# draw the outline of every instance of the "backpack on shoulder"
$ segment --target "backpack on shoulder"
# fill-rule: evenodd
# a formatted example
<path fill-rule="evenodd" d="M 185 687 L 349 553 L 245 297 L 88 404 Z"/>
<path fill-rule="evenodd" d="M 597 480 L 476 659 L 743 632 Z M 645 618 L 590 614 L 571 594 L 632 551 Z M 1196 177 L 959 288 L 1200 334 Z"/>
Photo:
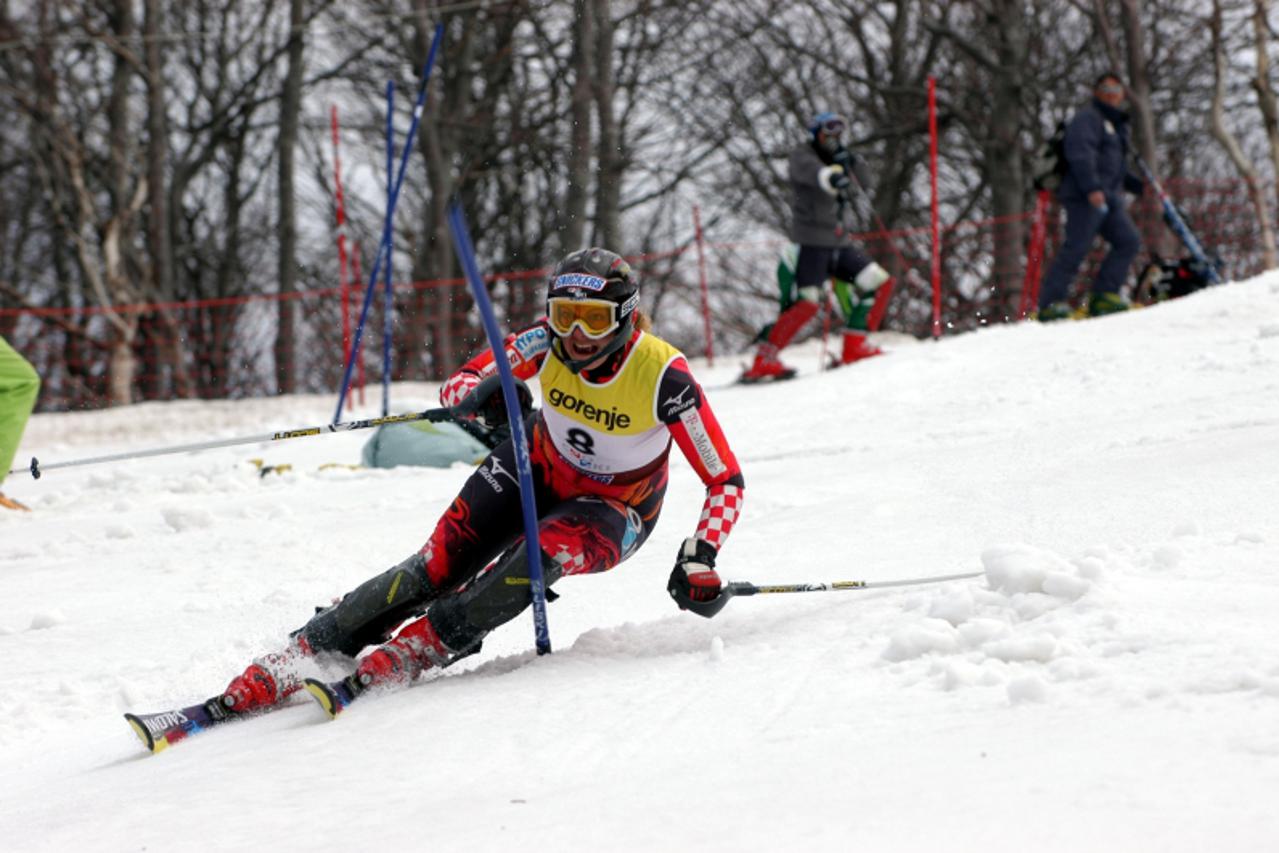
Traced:
<path fill-rule="evenodd" d="M 1064 153 L 1064 138 L 1066 131 L 1066 121 L 1059 122 L 1053 133 L 1034 156 L 1031 163 L 1031 170 L 1034 188 L 1054 192 L 1060 187 L 1066 171 L 1067 165 Z"/>

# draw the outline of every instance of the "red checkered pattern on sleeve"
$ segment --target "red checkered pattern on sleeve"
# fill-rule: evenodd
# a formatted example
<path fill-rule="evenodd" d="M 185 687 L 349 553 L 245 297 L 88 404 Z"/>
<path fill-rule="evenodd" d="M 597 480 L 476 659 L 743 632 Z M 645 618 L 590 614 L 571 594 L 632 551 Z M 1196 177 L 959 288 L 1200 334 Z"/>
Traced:
<path fill-rule="evenodd" d="M 740 486 L 724 483 L 709 486 L 703 509 L 696 532 L 696 537 L 704 540 L 719 550 L 735 523 L 741 511 L 744 491 Z"/>
<path fill-rule="evenodd" d="M 480 382 L 480 376 L 464 369 L 454 374 L 441 386 L 440 399 L 443 405 L 450 408 L 457 405 Z"/>

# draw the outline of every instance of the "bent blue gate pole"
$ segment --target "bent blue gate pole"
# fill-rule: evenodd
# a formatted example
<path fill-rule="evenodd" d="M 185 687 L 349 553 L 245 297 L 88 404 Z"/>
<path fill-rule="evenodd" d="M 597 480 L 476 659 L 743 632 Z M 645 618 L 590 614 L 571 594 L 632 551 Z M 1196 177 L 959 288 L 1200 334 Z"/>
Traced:
<path fill-rule="evenodd" d="M 455 198 L 450 204 L 447 215 L 456 251 L 478 307 L 499 374 L 509 421 L 517 468 L 524 522 L 527 559 L 537 650 L 539 655 L 551 652 L 539 537 L 539 531 L 527 437 L 515 388 L 513 372 L 505 352 L 503 336 L 498 327 L 490 299 L 479 271 L 460 201 Z"/>
<path fill-rule="evenodd" d="M 389 230 L 392 224 L 394 212 L 406 171 L 407 161 L 413 146 L 413 142 L 423 111 L 428 84 L 439 46 L 444 34 L 444 23 L 439 23 L 436 28 L 425 65 L 405 144 L 401 154 L 398 173 L 390 197 L 384 225 L 382 240 L 370 274 L 359 321 L 353 339 L 349 357 L 346 362 L 334 422 L 340 421 L 351 379 L 355 358 L 360 349 L 360 345 L 372 295 L 377 283 L 383 258 L 389 256 Z"/>

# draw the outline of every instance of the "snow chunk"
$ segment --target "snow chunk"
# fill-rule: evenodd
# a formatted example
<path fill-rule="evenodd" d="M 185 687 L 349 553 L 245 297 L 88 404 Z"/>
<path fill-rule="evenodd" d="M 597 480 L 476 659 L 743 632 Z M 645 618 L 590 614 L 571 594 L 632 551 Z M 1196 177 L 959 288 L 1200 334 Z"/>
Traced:
<path fill-rule="evenodd" d="M 206 529 L 212 527 L 214 523 L 213 515 L 208 510 L 198 507 L 168 507 L 161 510 L 165 523 L 176 532 L 183 532 L 189 530 Z"/>
<path fill-rule="evenodd" d="M 136 534 L 134 530 L 127 525 L 119 524 L 110 524 L 105 528 L 104 533 L 107 538 L 112 539 L 128 539 L 133 538 Z"/>
<path fill-rule="evenodd" d="M 1049 662 L 1057 652 L 1057 641 L 1051 635 L 1038 634 L 1028 636 L 1007 638 L 988 642 L 981 647 L 982 652 L 994 658 L 1007 662 L 1023 662 L 1028 661 Z"/>
<path fill-rule="evenodd" d="M 724 643 L 721 637 L 716 634 L 711 641 L 709 651 L 709 660 L 717 663 L 722 661 L 724 656 Z"/>
<path fill-rule="evenodd" d="M 1072 574 L 1072 566 L 1063 558 L 1054 553 L 1025 544 L 996 545 L 985 550 L 981 556 L 987 579 L 991 587 L 1007 594 L 1042 592 L 1044 583 L 1050 572 Z"/>
<path fill-rule="evenodd" d="M 971 620 L 958 627 L 958 632 L 961 640 L 966 646 L 976 648 L 991 640 L 1006 636 L 1011 628 L 1007 622 L 992 618 L 980 618 Z"/>
<path fill-rule="evenodd" d="M 929 610 L 928 615 L 945 621 L 956 626 L 971 618 L 974 608 L 974 601 L 971 592 L 961 587 L 944 594 L 933 602 Z"/>
<path fill-rule="evenodd" d="M 930 618 L 922 620 L 917 624 L 904 627 L 894 632 L 882 656 L 889 661 L 902 661 L 919 657 L 930 652 L 951 653 L 955 652 L 958 646 L 956 630 L 951 624 L 943 620 Z"/>
<path fill-rule="evenodd" d="M 33 616 L 29 630 L 44 630 L 66 622 L 67 618 L 60 610 L 55 609 L 47 611 L 41 612 Z"/>
<path fill-rule="evenodd" d="M 940 686 L 947 691 L 952 691 L 960 688 L 978 683 L 982 675 L 982 669 L 976 665 L 962 659 L 948 660 L 940 669 Z"/>
<path fill-rule="evenodd" d="M 1074 561 L 1079 577 L 1094 581 L 1098 581 L 1102 579 L 1105 568 L 1104 560 L 1096 556 L 1085 556 Z"/>
<path fill-rule="evenodd" d="M 1031 621 L 1061 606 L 1062 600 L 1054 596 L 1043 593 L 1031 592 L 1012 596 L 1011 601 L 1012 608 L 1022 621 Z"/>
<path fill-rule="evenodd" d="M 1057 572 L 1048 573 L 1043 584 L 1043 591 L 1047 594 L 1054 597 L 1075 600 L 1083 596 L 1091 587 L 1090 581 L 1084 578 Z"/>
<path fill-rule="evenodd" d="M 1279 337 L 1279 323 L 1267 323 L 1259 327 L 1258 334 L 1260 338 L 1266 338 Z"/>
<path fill-rule="evenodd" d="M 1047 700 L 1047 687 L 1043 680 L 1036 676 L 1023 676 L 1010 680 L 1006 688 L 1010 703 L 1014 705 L 1028 703 L 1041 703 Z"/>

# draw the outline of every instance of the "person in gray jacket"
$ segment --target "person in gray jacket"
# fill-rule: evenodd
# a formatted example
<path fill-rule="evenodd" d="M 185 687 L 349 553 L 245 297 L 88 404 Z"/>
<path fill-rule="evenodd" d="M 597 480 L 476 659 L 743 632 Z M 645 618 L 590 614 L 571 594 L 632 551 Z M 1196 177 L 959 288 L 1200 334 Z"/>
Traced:
<path fill-rule="evenodd" d="M 761 333 L 761 340 L 752 366 L 742 376 L 743 383 L 792 378 L 796 372 L 781 363 L 779 353 L 817 312 L 824 282 L 831 276 L 853 283 L 861 299 L 869 297 L 890 278 L 887 271 L 850 244 L 841 222 L 856 161 L 841 141 L 847 124 L 841 116 L 825 111 L 814 118 L 809 127 L 809 139 L 796 146 L 789 155 L 789 175 L 792 191 L 791 239 L 800 246 L 795 268 L 795 296 L 782 310 L 778 320 Z M 842 364 L 881 354 L 879 349 L 866 344 L 864 330 L 845 331 Z"/>
<path fill-rule="evenodd" d="M 1076 113 L 1067 126 L 1062 146 L 1066 168 L 1057 196 L 1067 215 L 1066 235 L 1041 287 L 1038 316 L 1041 321 L 1060 320 L 1073 313 L 1068 300 L 1070 285 L 1098 233 L 1111 245 L 1088 294 L 1087 311 L 1092 317 L 1124 310 L 1130 306 L 1119 291 L 1141 246 L 1140 237 L 1125 208 L 1124 189 L 1140 196 L 1145 183 L 1126 168 L 1129 146 L 1128 113 L 1121 109 L 1126 89 L 1117 74 L 1107 71 L 1095 81 L 1092 102 Z"/>

